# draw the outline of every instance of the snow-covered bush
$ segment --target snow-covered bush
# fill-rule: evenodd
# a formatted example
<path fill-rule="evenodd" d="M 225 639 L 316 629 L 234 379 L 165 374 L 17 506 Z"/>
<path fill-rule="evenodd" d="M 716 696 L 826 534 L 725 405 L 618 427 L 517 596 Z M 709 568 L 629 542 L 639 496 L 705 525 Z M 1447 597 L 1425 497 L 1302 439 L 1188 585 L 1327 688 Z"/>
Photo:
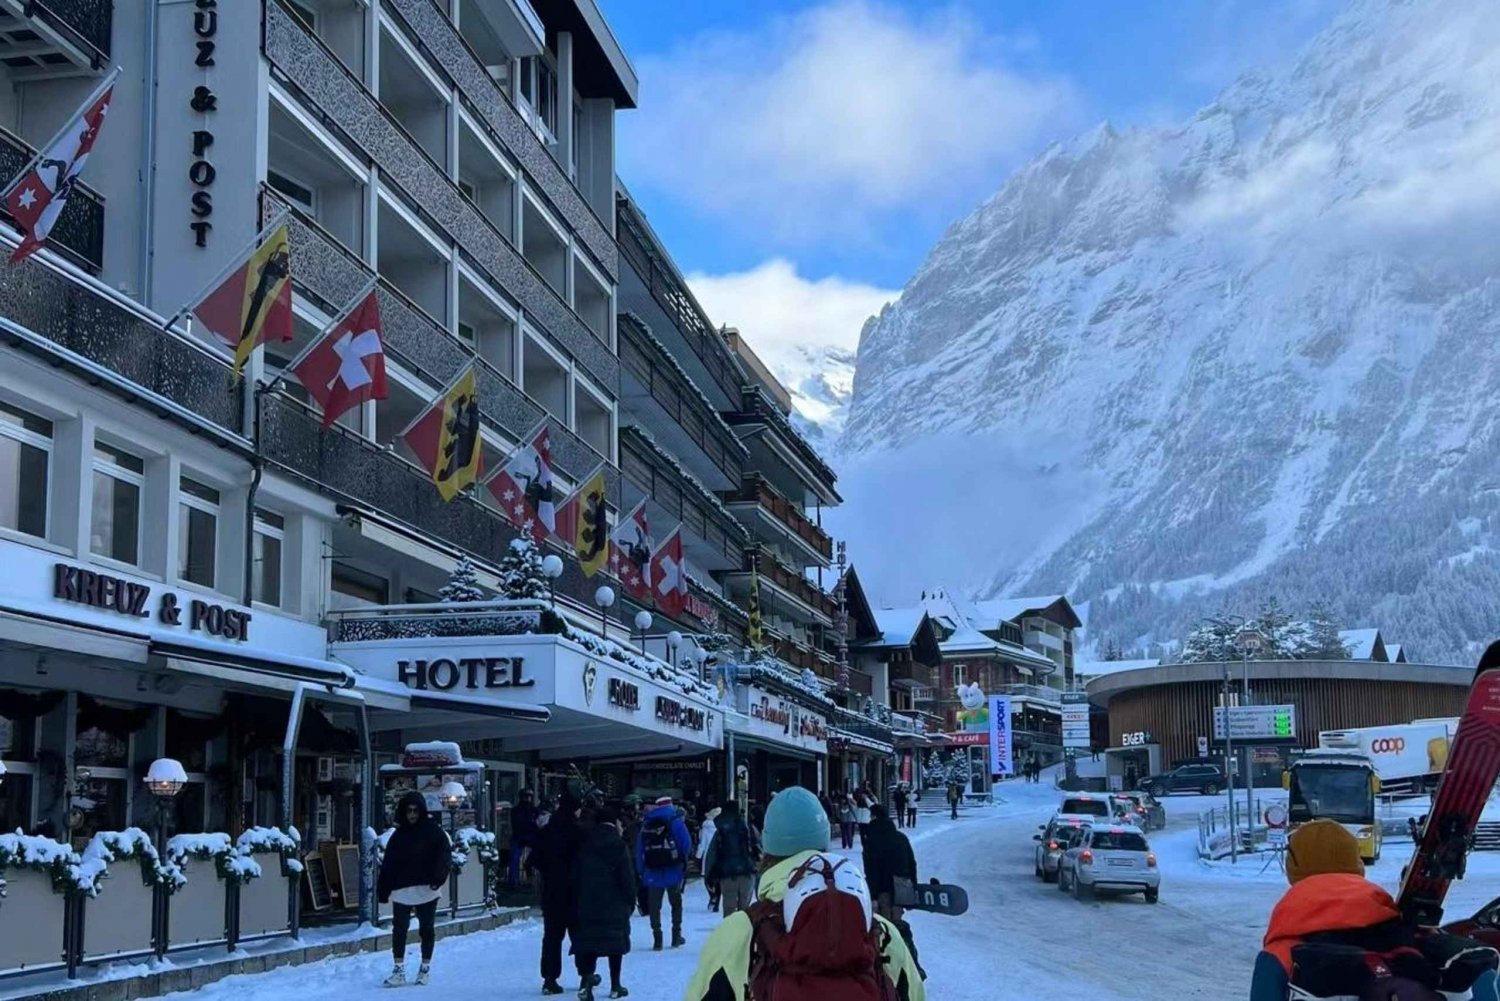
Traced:
<path fill-rule="evenodd" d="M 92 838 L 81 854 L 83 865 L 92 869 L 95 863 L 106 868 L 112 862 L 135 859 L 138 863 L 145 886 L 160 886 L 168 893 L 174 892 L 187 882 L 180 866 L 169 857 L 165 862 L 161 859 L 150 836 L 142 829 L 132 827 L 120 832 L 100 832 Z M 104 876 L 105 870 L 101 867 L 97 876 Z"/>
<path fill-rule="evenodd" d="M 488 596 L 478 582 L 477 572 L 468 556 L 460 557 L 447 583 L 439 591 L 438 596 L 442 602 L 470 602 L 486 600 Z"/>
<path fill-rule="evenodd" d="M 241 833 L 236 842 L 236 850 L 245 857 L 253 854 L 275 852 L 280 855 L 283 875 L 301 874 L 304 867 L 299 855 L 301 844 L 300 832 L 293 826 L 284 832 L 277 828 L 265 827 L 252 827 Z"/>
<path fill-rule="evenodd" d="M 501 597 L 509 599 L 545 599 L 550 597 L 551 590 L 542 569 L 542 555 L 534 541 L 529 536 L 522 536 L 512 541 L 499 566 L 499 577 Z"/>
<path fill-rule="evenodd" d="M 263 874 L 255 861 L 239 851 L 227 833 L 208 833 L 204 834 L 179 834 L 168 840 L 167 850 L 169 858 L 178 867 L 190 859 L 210 860 L 214 862 L 216 872 L 220 879 L 242 885 Z"/>
<path fill-rule="evenodd" d="M 482 831 L 472 827 L 465 827 L 455 832 L 452 838 L 453 850 L 453 863 L 456 868 L 461 868 L 467 864 L 471 855 L 476 856 L 482 864 L 492 864 L 498 861 L 500 856 L 498 840 L 494 832 Z"/>
<path fill-rule="evenodd" d="M 96 859 L 86 865 L 80 855 L 65 844 L 46 837 L 25 835 L 19 830 L 13 834 L 0 835 L 0 874 L 9 869 L 26 869 L 49 875 L 54 891 L 61 893 L 83 893 L 88 896 L 96 896 L 99 891 L 97 878 L 106 864 Z"/>

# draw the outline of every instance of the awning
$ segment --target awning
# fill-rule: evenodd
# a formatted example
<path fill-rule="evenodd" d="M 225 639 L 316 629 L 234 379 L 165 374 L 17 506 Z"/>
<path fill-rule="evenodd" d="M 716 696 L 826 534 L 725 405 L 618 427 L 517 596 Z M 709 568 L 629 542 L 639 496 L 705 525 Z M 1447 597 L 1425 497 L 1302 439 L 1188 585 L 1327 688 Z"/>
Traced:
<path fill-rule="evenodd" d="M 94 657 L 144 664 L 148 657 L 148 641 L 145 636 L 119 631 L 79 625 L 43 614 L 0 609 L 0 640 L 42 649 L 56 649 Z"/>
<path fill-rule="evenodd" d="M 763 750 L 771 754 L 800 760 L 815 761 L 825 756 L 824 752 L 797 747 L 735 732 L 734 737 L 736 753 L 746 749 Z"/>
<path fill-rule="evenodd" d="M 891 754 L 895 750 L 894 745 L 835 727 L 830 729 L 829 741 L 831 745 L 836 741 L 851 747 L 887 755 Z"/>
<path fill-rule="evenodd" d="M 519 702 L 508 702 L 491 698 L 478 700 L 442 691 L 419 691 L 398 683 L 363 675 L 356 675 L 355 688 L 372 696 L 372 704 L 384 708 L 415 711 L 430 710 L 478 717 L 512 719 L 542 723 L 551 719 L 551 712 L 547 707 Z"/>
<path fill-rule="evenodd" d="M 182 641 L 153 641 L 149 645 L 149 654 L 164 661 L 168 670 L 251 685 L 288 690 L 299 682 L 327 685 L 333 688 L 353 688 L 355 676 L 349 667 L 335 662 L 287 655 L 275 660 L 243 654 L 210 644 L 198 644 Z"/>

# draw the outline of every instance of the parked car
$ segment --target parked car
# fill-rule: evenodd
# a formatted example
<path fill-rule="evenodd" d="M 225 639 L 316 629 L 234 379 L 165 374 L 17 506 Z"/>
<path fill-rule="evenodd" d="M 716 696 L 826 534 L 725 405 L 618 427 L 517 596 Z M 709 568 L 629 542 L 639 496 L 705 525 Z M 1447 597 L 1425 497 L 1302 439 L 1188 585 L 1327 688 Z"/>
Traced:
<path fill-rule="evenodd" d="M 1500 897 L 1483 906 L 1470 917 L 1445 924 L 1441 929 L 1448 933 L 1473 939 L 1485 945 L 1500 949 Z"/>
<path fill-rule="evenodd" d="M 1122 825 L 1086 827 L 1077 844 L 1063 853 L 1059 862 L 1058 883 L 1060 891 L 1071 892 L 1079 900 L 1091 899 L 1096 893 L 1142 893 L 1147 902 L 1155 904 L 1159 899 L 1160 871 L 1145 835 L 1138 828 Z"/>
<path fill-rule="evenodd" d="M 1088 794 L 1078 794 L 1064 798 L 1057 811 L 1057 815 L 1086 816 L 1108 819 L 1111 815 L 1111 808 L 1108 796 L 1096 796 Z"/>
<path fill-rule="evenodd" d="M 1129 823 L 1145 831 L 1165 829 L 1167 819 L 1164 805 L 1150 793 L 1142 790 L 1135 790 L 1116 794 L 1115 801 L 1126 805 L 1126 813 Z"/>
<path fill-rule="evenodd" d="M 1226 784 L 1222 770 L 1216 765 L 1200 763 L 1180 766 L 1162 774 L 1148 777 L 1139 783 L 1139 788 L 1158 798 L 1177 792 L 1194 792 L 1206 795 L 1216 795 Z"/>
<path fill-rule="evenodd" d="M 1086 825 L 1085 819 L 1080 818 L 1056 819 L 1046 826 L 1042 833 L 1033 836 L 1038 843 L 1035 852 L 1035 876 L 1045 882 L 1056 881 L 1059 861 L 1064 852 L 1075 844 L 1081 837 Z"/>

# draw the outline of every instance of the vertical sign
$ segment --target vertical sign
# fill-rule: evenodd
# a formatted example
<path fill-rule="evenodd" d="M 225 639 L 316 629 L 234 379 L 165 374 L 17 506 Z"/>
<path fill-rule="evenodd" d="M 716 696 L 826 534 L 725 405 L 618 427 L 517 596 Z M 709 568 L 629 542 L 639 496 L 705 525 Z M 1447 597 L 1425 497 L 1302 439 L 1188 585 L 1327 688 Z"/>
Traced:
<path fill-rule="evenodd" d="M 191 157 L 187 175 L 194 190 L 190 199 L 191 228 L 197 248 L 206 247 L 212 224 L 209 218 L 213 212 L 212 188 L 217 176 L 217 170 L 209 157 L 209 152 L 215 141 L 215 136 L 210 127 L 212 117 L 217 110 L 218 99 L 209 85 L 210 71 L 216 64 L 216 38 L 219 28 L 219 13 L 216 0 L 195 0 L 193 23 L 195 50 L 194 66 L 203 70 L 203 82 L 195 86 L 188 103 L 191 111 L 197 118 L 199 127 L 191 130 Z"/>
<path fill-rule="evenodd" d="M 990 768 L 992 777 L 1007 776 L 1013 774 L 1012 750 L 1012 739 L 1010 713 L 1011 700 L 1009 695 L 992 695 L 990 699 L 989 718 Z"/>
<path fill-rule="evenodd" d="M 1088 749 L 1092 746 L 1090 713 L 1087 695 L 1083 692 L 1062 692 L 1061 697 L 1061 734 L 1064 748 Z"/>

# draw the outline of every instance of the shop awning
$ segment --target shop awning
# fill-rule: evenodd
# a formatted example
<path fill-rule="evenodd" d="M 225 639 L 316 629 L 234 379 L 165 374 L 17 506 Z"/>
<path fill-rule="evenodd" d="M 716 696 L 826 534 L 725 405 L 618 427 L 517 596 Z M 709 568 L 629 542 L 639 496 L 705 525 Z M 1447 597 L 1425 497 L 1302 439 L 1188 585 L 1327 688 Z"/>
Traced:
<path fill-rule="evenodd" d="M 287 655 L 271 659 L 242 654 L 211 644 L 198 644 L 185 641 L 153 641 L 149 645 L 150 656 L 163 660 L 168 670 L 226 681 L 240 682 L 251 686 L 284 689 L 299 682 L 327 685 L 334 688 L 352 688 L 356 677 L 350 668 L 337 662 Z"/>
<path fill-rule="evenodd" d="M 447 692 L 415 690 L 398 683 L 365 675 L 356 675 L 355 689 L 372 696 L 372 705 L 402 711 L 430 711 L 493 719 L 499 718 L 544 723 L 551 719 L 552 713 L 547 707 L 520 702 L 511 702 L 490 698 L 478 700 Z"/>
<path fill-rule="evenodd" d="M 892 744 L 884 742 L 856 733 L 835 727 L 830 729 L 829 744 L 839 742 L 846 746 L 876 753 L 890 755 L 895 749 Z"/>
<path fill-rule="evenodd" d="M 148 656 L 148 639 L 143 635 L 76 624 L 44 614 L 0 609 L 0 640 L 43 649 L 57 649 L 88 656 L 144 664 Z"/>
<path fill-rule="evenodd" d="M 746 750 L 764 750 L 773 755 L 807 761 L 815 761 L 824 756 L 825 752 L 793 746 L 752 736 L 743 735 L 737 732 L 733 735 L 737 754 Z"/>

